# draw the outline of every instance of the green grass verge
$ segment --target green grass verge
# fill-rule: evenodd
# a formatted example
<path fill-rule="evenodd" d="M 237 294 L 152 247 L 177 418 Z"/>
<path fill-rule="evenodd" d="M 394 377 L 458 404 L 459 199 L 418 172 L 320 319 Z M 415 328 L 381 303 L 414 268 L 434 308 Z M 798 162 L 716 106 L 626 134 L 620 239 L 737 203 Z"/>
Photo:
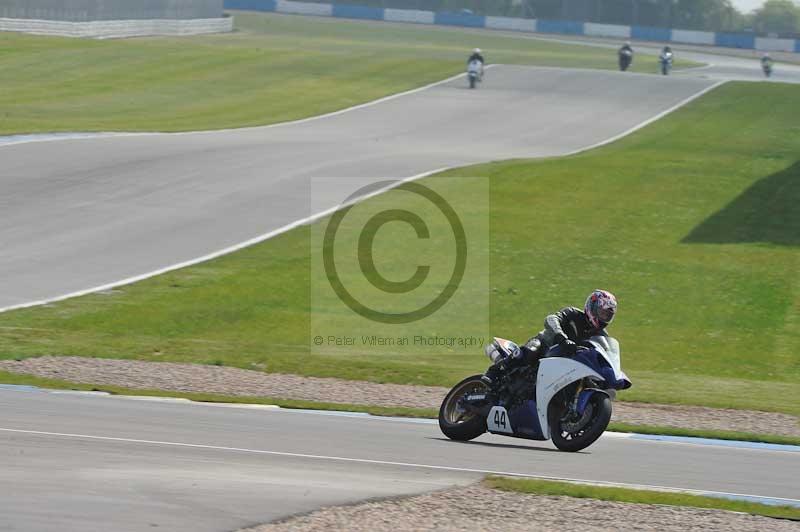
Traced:
<path fill-rule="evenodd" d="M 491 330 L 508 338 L 524 339 L 537 330 L 543 315 L 568 303 L 580 304 L 588 291 L 600 285 L 615 290 L 621 302 L 621 312 L 611 332 L 622 341 L 624 365 L 635 386 L 621 395 L 623 400 L 739 408 L 800 414 L 800 269 L 800 136 L 797 88 L 789 85 L 732 83 L 720 88 L 670 116 L 615 144 L 570 158 L 493 163 L 451 173 L 488 178 L 490 189 Z M 485 370 L 486 360 L 480 349 L 457 353 L 444 347 L 420 356 L 395 356 L 362 346 L 319 355 L 310 349 L 310 228 L 303 227 L 237 253 L 102 294 L 98 294 L 0 315 L 0 358 L 12 358 L 51 354 L 222 364 L 250 369 L 380 382 L 450 386 L 464 376 Z M 444 315 L 458 321 L 461 309 L 445 309 Z"/>
<path fill-rule="evenodd" d="M 234 396 L 205 393 L 175 392 L 163 390 L 146 390 L 107 385 L 80 384 L 66 381 L 0 371 L 0 382 L 7 384 L 36 386 L 41 388 L 86 391 L 101 391 L 116 395 L 150 396 L 183 398 L 200 402 L 208 402 L 275 405 L 285 408 L 356 412 L 367 413 L 378 416 L 410 417 L 434 419 L 438 417 L 437 409 L 374 406 L 366 405 L 295 400 L 257 396 Z M 612 422 L 607 430 L 619 432 L 677 436 L 768 443 L 786 445 L 800 445 L 800 438 L 775 435 L 725 431 L 717 431 L 630 424 Z"/>
<path fill-rule="evenodd" d="M 800 438 L 796 437 L 744 432 L 699 429 L 679 428 L 664 426 L 642 425 L 614 422 L 608 426 L 609 431 L 617 432 L 684 437 L 715 439 L 733 441 L 744 441 L 784 445 L 800 446 Z"/>
<path fill-rule="evenodd" d="M 0 371 L 0 382 L 15 385 L 36 386 L 42 388 L 64 390 L 104 392 L 115 395 L 182 398 L 193 401 L 238 404 L 250 404 L 273 405 L 291 409 L 306 409 L 355 412 L 367 413 L 378 416 L 408 417 L 419 418 L 432 418 L 438 415 L 437 411 L 430 409 L 407 408 L 401 407 L 387 407 L 341 403 L 333 403 L 285 399 L 260 396 L 233 396 L 209 393 L 176 392 L 163 390 L 153 390 L 129 388 L 118 386 L 74 383 L 67 381 L 33 376 Z"/>
<path fill-rule="evenodd" d="M 775 506 L 750 502 L 695 495 L 623 488 L 593 486 L 564 482 L 530 479 L 524 479 L 490 476 L 485 481 L 488 486 L 505 491 L 550 496 L 563 496 L 594 499 L 607 501 L 689 507 L 732 511 L 783 519 L 800 520 L 800 508 L 788 506 Z"/>
<path fill-rule="evenodd" d="M 466 31 L 446 31 L 412 25 L 392 25 L 264 14 L 237 13 L 235 34 L 172 38 L 147 38 L 101 41 L 0 33 L 0 134 L 70 131 L 176 131 L 253 126 L 317 115 L 443 79 L 463 70 L 467 52 L 477 45 L 485 49 L 492 62 L 608 68 L 615 68 L 613 51 Z M 656 60 L 641 58 L 635 69 L 652 72 Z"/>

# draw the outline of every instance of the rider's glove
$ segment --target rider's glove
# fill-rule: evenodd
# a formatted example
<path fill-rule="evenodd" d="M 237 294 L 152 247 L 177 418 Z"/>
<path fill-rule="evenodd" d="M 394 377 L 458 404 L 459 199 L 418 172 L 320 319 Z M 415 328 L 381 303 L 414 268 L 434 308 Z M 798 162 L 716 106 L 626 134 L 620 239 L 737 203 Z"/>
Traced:
<path fill-rule="evenodd" d="M 573 341 L 568 339 L 561 343 L 562 348 L 569 354 L 573 355 L 577 352 L 578 348 L 577 344 Z"/>

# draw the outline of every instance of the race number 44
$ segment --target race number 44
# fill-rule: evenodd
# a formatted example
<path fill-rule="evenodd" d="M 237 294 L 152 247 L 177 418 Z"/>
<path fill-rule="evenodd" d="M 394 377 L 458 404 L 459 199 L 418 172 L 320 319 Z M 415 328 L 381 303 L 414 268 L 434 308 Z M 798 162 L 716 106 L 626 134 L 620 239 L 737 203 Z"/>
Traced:
<path fill-rule="evenodd" d="M 488 428 L 490 432 L 496 432 L 509 434 L 513 433 L 509 420 L 507 411 L 504 407 L 494 406 L 490 412 L 487 421 Z"/>

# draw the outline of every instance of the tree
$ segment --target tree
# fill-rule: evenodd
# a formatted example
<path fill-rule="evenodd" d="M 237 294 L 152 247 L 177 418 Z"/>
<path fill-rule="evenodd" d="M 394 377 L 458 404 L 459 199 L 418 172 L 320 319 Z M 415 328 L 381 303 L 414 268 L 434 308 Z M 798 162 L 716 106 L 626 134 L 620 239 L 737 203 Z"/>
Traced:
<path fill-rule="evenodd" d="M 800 31 L 800 9 L 790 0 L 767 0 L 763 7 L 757 10 L 754 17 L 754 24 L 756 31 L 762 33 L 793 34 Z"/>

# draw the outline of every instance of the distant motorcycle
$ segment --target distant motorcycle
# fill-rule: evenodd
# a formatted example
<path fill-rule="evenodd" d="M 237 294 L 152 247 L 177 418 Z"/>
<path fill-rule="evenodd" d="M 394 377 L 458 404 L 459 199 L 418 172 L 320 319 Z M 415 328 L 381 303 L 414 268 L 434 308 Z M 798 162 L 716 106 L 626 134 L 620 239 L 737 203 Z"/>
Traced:
<path fill-rule="evenodd" d="M 633 52 L 629 50 L 620 50 L 619 57 L 619 66 L 621 71 L 627 71 L 631 64 L 633 59 Z"/>
<path fill-rule="evenodd" d="M 477 83 L 482 80 L 483 67 L 482 62 L 475 60 L 469 62 L 467 70 L 467 75 L 469 83 L 469 88 L 474 89 Z"/>
<path fill-rule="evenodd" d="M 673 57 L 674 57 L 672 52 L 663 52 L 660 56 L 661 71 L 664 76 L 669 74 L 673 64 Z"/>
<path fill-rule="evenodd" d="M 765 77 L 770 78 L 772 74 L 773 70 L 773 66 L 771 62 L 763 62 L 762 65 L 762 69 L 764 73 Z"/>
<path fill-rule="evenodd" d="M 616 339 L 604 336 L 594 336 L 573 356 L 562 356 L 561 347 L 554 345 L 536 367 L 527 365 L 512 369 L 502 376 L 500 382 L 491 388 L 477 375 L 466 378 L 452 388 L 443 401 L 439 414 L 439 428 L 450 439 L 464 441 L 473 439 L 487 432 L 495 434 L 535 440 L 552 440 L 555 446 L 562 451 L 574 452 L 586 448 L 598 439 L 607 428 L 612 412 L 612 400 L 617 395 L 615 390 L 629 388 L 632 384 L 621 368 L 619 345 Z M 521 348 L 509 340 L 495 338 L 493 356 L 506 358 L 518 355 Z"/>

